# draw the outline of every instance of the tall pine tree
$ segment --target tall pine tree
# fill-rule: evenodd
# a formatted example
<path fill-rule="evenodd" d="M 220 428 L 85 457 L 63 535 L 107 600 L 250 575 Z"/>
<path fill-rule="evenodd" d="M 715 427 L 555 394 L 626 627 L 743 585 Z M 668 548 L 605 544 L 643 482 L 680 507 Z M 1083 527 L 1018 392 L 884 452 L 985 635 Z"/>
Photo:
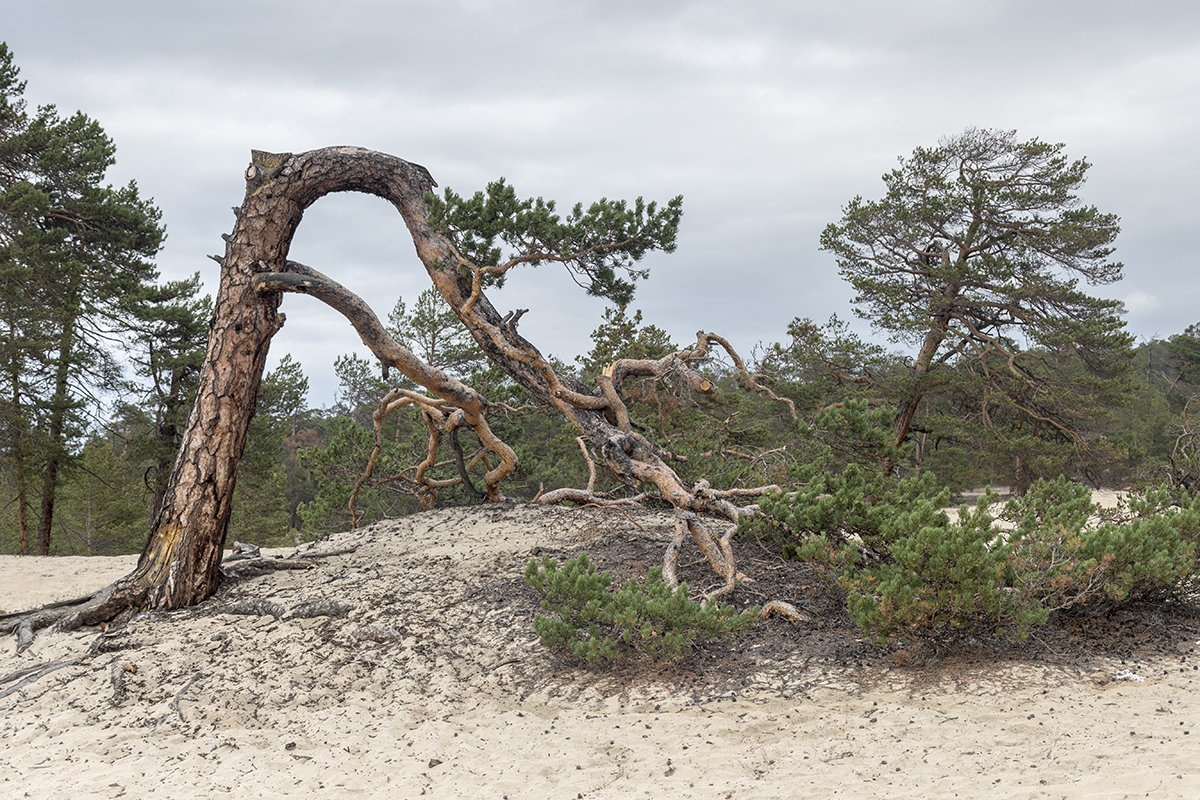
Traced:
<path fill-rule="evenodd" d="M 1081 203 L 1078 193 L 1090 164 L 1084 160 L 1067 160 L 1061 144 L 1017 140 L 1015 132 L 971 129 L 932 148 L 919 148 L 883 178 L 887 193 L 875 202 L 856 197 L 844 207 L 842 220 L 825 228 L 820 245 L 836 256 L 842 276 L 857 290 L 856 313 L 896 340 L 917 348 L 906 374 L 893 388 L 895 446 L 905 443 L 928 396 L 947 390 L 964 375 L 972 376 L 970 387 L 956 386 L 957 394 L 968 399 L 976 425 L 1008 438 L 1018 483 L 1025 471 L 1023 450 L 1037 440 L 1084 444 L 1089 411 L 1111 405 L 1129 363 L 1131 339 L 1124 329 L 1119 302 L 1088 295 L 1079 284 L 1105 285 L 1120 280 L 1123 265 L 1110 259 L 1119 228 L 1117 217 Z"/>
<path fill-rule="evenodd" d="M 12 483 L 16 486 L 24 516 L 34 462 L 40 487 L 37 552 L 48 553 L 58 484 L 72 457 L 72 446 L 87 428 L 87 412 L 101 392 L 118 387 L 120 371 L 112 353 L 113 343 L 131 328 L 135 298 L 158 276 L 150 260 L 158 252 L 164 236 L 157 207 L 141 197 L 134 182 L 118 188 L 102 182 L 115 158 L 115 146 L 98 123 L 81 112 L 63 118 L 53 106 L 40 107 L 32 116 L 25 111 L 22 84 L 8 48 L 0 44 L 0 115 L 0 160 L 4 165 L 0 190 L 1 268 L 5 271 L 4 322 L 0 352 L 7 381 L 4 416 L 8 427 L 6 447 Z M 28 533 L 22 528 L 22 551 L 28 550 Z"/>

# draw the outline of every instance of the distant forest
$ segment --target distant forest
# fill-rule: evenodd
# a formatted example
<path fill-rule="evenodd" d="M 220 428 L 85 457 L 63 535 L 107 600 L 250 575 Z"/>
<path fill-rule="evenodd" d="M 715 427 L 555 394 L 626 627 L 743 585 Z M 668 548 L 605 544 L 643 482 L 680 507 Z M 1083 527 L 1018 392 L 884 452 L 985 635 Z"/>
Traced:
<path fill-rule="evenodd" d="M 842 321 L 798 318 L 745 364 L 758 383 L 795 406 L 796 420 L 777 399 L 742 389 L 740 371 L 714 357 L 702 370 L 717 392 L 701 393 L 668 371 L 624 384 L 633 423 L 683 479 L 719 487 L 805 485 L 815 464 L 834 474 L 850 465 L 894 477 L 924 475 L 954 493 L 980 485 L 1005 486 L 1018 496 L 1039 480 L 1063 477 L 1095 487 L 1159 486 L 1190 493 L 1199 473 L 1194 440 L 1200 388 L 1200 327 L 1136 345 L 1125 331 L 1119 304 L 1088 295 L 1079 287 L 1118 281 L 1123 266 L 1111 260 L 1117 220 L 1077 200 L 1088 164 L 1065 159 L 1061 145 L 1018 141 L 1011 132 L 970 130 L 911 156 L 885 178 L 883 200 L 851 200 L 820 241 L 856 295 L 856 309 L 892 346 L 862 339 Z M 153 264 L 164 237 L 159 210 L 131 183 L 116 187 L 103 182 L 117 150 L 98 123 L 80 112 L 66 117 L 53 107 L 27 109 L 12 53 L 0 46 L 0 553 L 109 554 L 140 552 L 166 486 L 192 403 L 213 307 L 198 278 L 163 282 Z M 427 424 L 418 408 L 377 418 L 382 398 L 399 383 L 376 363 L 348 354 L 336 359 L 337 401 L 329 408 L 310 409 L 304 369 L 290 355 L 265 376 L 237 482 L 229 537 L 262 545 L 288 544 L 438 504 L 481 503 L 483 494 L 469 473 L 488 457 L 470 428 L 456 432 L 431 454 Z M 433 288 L 397 303 L 387 323 L 391 334 L 422 359 L 475 387 L 499 408 L 491 427 L 519 456 L 519 467 L 502 488 L 507 497 L 526 500 L 556 488 L 587 486 L 616 497 L 640 489 L 591 472 L 576 431 L 490 362 Z M 660 359 L 685 346 L 642 317 L 624 291 L 593 329 L 591 350 L 554 367 L 586 388 L 616 359 Z"/>

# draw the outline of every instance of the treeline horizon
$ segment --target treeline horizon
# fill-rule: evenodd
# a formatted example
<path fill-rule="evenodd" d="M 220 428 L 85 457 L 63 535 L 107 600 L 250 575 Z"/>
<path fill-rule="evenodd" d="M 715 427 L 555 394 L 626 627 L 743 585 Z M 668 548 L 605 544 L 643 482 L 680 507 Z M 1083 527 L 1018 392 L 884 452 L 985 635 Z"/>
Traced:
<path fill-rule="evenodd" d="M 686 388 L 648 381 L 636 388 L 635 408 L 646 431 L 673 456 L 682 474 L 706 475 L 720 489 L 748 483 L 787 483 L 818 449 L 833 448 L 839 463 L 882 465 L 889 409 L 854 399 L 833 376 L 822 382 L 803 373 L 801 344 L 794 340 L 765 348 L 752 366 L 781 395 L 796 403 L 802 422 L 794 425 L 776 402 L 739 392 L 733 372 L 717 363 L 708 372 L 720 390 L 715 398 L 692 394 Z M 334 367 L 339 380 L 335 403 L 321 409 L 307 405 L 308 383 L 300 364 L 288 354 L 264 378 L 259 405 L 240 469 L 229 537 L 264 545 L 290 545 L 351 527 L 348 499 L 363 476 L 376 441 L 372 418 L 380 399 L 396 382 L 384 380 L 380 366 L 354 355 L 339 356 Z M 1064 476 L 1094 488 L 1126 489 L 1155 485 L 1186 467 L 1178 439 L 1189 432 L 1187 403 L 1200 387 L 1200 331 L 1194 326 L 1167 339 L 1147 341 L 1133 348 L 1127 402 L 1110 407 L 1094 427 L 1085 446 L 1069 441 L 1043 443 L 1030 469 L 1032 479 Z M 162 424 L 138 404 L 118 403 L 111 414 L 70 448 L 62 475 L 49 555 L 138 553 L 144 544 L 156 500 L 154 474 L 170 460 L 154 454 Z M 527 407 L 498 424 L 520 455 L 521 467 L 505 494 L 515 500 L 529 500 L 550 489 L 587 485 L 589 469 L 571 430 L 545 410 Z M 488 366 L 434 292 L 426 290 L 410 312 L 400 300 L 390 319 L 393 332 L 431 363 L 448 368 L 488 390 L 494 401 L 520 406 L 528 399 Z M 426 453 L 426 431 L 418 413 L 392 415 L 382 427 L 376 468 L 355 499 L 359 525 L 422 509 L 411 475 Z M 978 442 L 935 433 L 920 424 L 900 461 L 902 473 L 930 472 L 955 494 L 986 485 L 1021 489 L 1006 443 L 980 450 Z M 592 335 L 593 350 L 559 366 L 584 379 L 617 358 L 657 358 L 677 348 L 664 331 L 623 308 L 610 308 Z M 12 482 L 5 481 L 7 503 L 0 512 L 0 553 L 20 553 Z M 435 499 L 440 505 L 481 502 L 479 490 L 461 486 L 445 490 Z M 436 467 L 449 478 L 458 474 L 452 451 Z M 468 433 L 454 446 L 468 456 L 479 446 Z M 795 333 L 821 327 L 799 319 L 791 325 Z M 623 487 L 603 484 L 599 488 L 619 492 Z"/>
<path fill-rule="evenodd" d="M 822 323 L 800 316 L 749 360 L 747 373 L 714 359 L 703 370 L 715 393 L 698 392 L 691 374 L 670 369 L 669 355 L 693 344 L 675 341 L 632 306 L 638 249 L 613 266 L 570 251 L 577 237 L 604 242 L 621 223 L 612 205 L 560 220 L 541 198 L 521 202 L 502 180 L 471 197 L 427 195 L 428 208 L 445 237 L 486 265 L 499 256 L 495 240 L 552 242 L 559 250 L 517 260 L 579 259 L 595 293 L 611 300 L 592 334 L 592 349 L 551 367 L 586 393 L 617 359 L 656 359 L 668 366 L 623 384 L 632 425 L 683 480 L 716 488 L 794 487 L 811 478 L 813 466 L 836 473 L 851 465 L 890 477 L 929 475 L 954 492 L 986 484 L 1010 486 L 1019 495 L 1040 480 L 1064 477 L 1095 487 L 1158 486 L 1190 494 L 1198 477 L 1192 400 L 1200 390 L 1200 326 L 1136 345 L 1125 328 L 1121 304 L 1084 291 L 1121 280 L 1123 265 L 1113 260 L 1118 220 L 1079 199 L 1089 163 L 1066 158 L 1064 145 L 1018 139 L 1013 131 L 969 129 L 900 160 L 879 200 L 851 199 L 819 239 L 856 295 L 855 312 L 895 348 L 864 339 L 835 317 Z M 98 123 L 81 112 L 66 117 L 51 105 L 28 110 L 11 52 L 0 42 L 0 488 L 0 553 L 107 554 L 140 551 L 166 490 L 194 397 L 213 306 L 198 278 L 163 282 L 153 263 L 164 237 L 160 211 L 131 183 L 117 188 L 103 182 L 117 149 Z M 350 354 L 336 359 L 337 396 L 329 408 L 311 408 L 303 367 L 289 355 L 264 377 L 238 478 L 228 536 L 263 545 L 289 544 L 435 505 L 482 502 L 480 478 L 496 458 L 469 428 L 441 429 L 423 408 L 377 414 L 389 390 L 414 388 L 374 363 Z M 493 431 L 518 455 L 519 466 L 501 488 L 506 497 L 528 500 L 557 488 L 588 486 L 599 496 L 639 495 L 644 488 L 606 476 L 576 431 L 486 357 L 436 290 L 398 302 L 387 321 L 390 334 L 429 366 L 456 376 L 487 398 Z M 673 250 L 681 200 L 663 207 L 670 221 L 659 249 Z"/>

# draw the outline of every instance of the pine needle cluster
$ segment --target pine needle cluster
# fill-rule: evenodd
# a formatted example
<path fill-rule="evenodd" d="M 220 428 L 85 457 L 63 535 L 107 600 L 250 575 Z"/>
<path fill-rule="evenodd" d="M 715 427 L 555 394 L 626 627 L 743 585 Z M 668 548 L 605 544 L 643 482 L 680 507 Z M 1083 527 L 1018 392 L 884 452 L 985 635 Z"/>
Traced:
<path fill-rule="evenodd" d="M 1200 497 L 1178 502 L 1166 491 L 1151 491 L 1110 511 L 1093 504 L 1089 489 L 1063 478 L 1037 481 L 1026 495 L 998 506 L 998 496 L 988 492 L 973 507 L 961 506 L 956 519 L 942 510 L 948 499 L 928 475 L 895 479 L 852 465 L 841 472 L 812 475 L 800 491 L 767 496 L 747 529 L 756 534 L 781 537 L 787 554 L 821 566 L 833 590 L 843 592 L 851 619 L 882 642 L 896 636 L 946 640 L 986 632 L 1022 638 L 1056 614 L 1095 613 L 1148 599 L 1184 595 L 1193 591 L 1200 575 Z"/>
<path fill-rule="evenodd" d="M 663 582 L 660 568 L 650 569 L 645 582 L 631 579 L 619 591 L 608 591 L 613 579 L 608 571 L 598 572 L 585 553 L 560 565 L 551 557 L 530 560 L 524 574 L 526 583 L 542 596 L 541 608 L 550 615 L 536 615 L 534 625 L 543 645 L 552 650 L 565 651 L 589 665 L 613 664 L 638 653 L 679 661 L 696 643 L 737 636 L 749 628 L 757 617 L 757 608 L 738 613 L 728 604 L 712 603 L 702 605 L 688 598 L 686 583 L 672 589 Z"/>

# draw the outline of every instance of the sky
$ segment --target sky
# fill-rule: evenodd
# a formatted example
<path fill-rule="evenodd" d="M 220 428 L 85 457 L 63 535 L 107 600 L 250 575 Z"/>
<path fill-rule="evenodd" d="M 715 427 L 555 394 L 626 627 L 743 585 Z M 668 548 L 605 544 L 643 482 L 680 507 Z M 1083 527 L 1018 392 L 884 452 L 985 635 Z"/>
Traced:
<path fill-rule="evenodd" d="M 783 340 L 793 317 L 853 319 L 853 291 L 840 279 L 832 255 L 819 250 L 819 235 L 852 197 L 877 198 L 897 158 L 973 127 L 1017 130 L 1018 138 L 1065 143 L 1067 155 L 1093 164 L 1080 198 L 1122 219 L 1116 257 L 1125 264 L 1125 280 L 1093 292 L 1125 302 L 1129 329 L 1139 340 L 1169 336 L 1200 320 L 1194 239 L 1200 172 L 1200 5 L 1189 0 L 921 0 L 873 2 L 598 0 L 288 0 L 198 0 L 186 3 L 133 0 L 7 0 L 0 31 L 21 70 L 29 103 L 83 111 L 99 121 L 118 146 L 110 183 L 134 181 L 162 210 L 168 238 L 157 263 L 165 280 L 200 273 L 208 292 L 215 292 L 222 233 L 231 230 L 251 149 L 294 153 L 330 145 L 360 145 L 426 165 L 440 185 L 468 195 L 502 176 L 522 194 L 556 200 L 561 208 L 601 198 L 685 199 L 677 252 L 652 255 L 632 306 L 684 345 L 701 329 L 719 332 L 747 356 L 760 344 Z M 334 276 L 385 316 L 399 297 L 412 300 L 429 284 L 398 213 L 378 198 L 336 194 L 307 210 L 290 256 Z M 528 307 L 521 329 L 543 352 L 568 360 L 587 351 L 605 302 L 586 296 L 560 267 L 515 270 L 492 301 L 502 311 Z M 344 318 L 311 298 L 289 295 L 283 301 L 287 322 L 272 344 L 271 366 L 288 352 L 304 366 L 316 407 L 335 402 L 334 357 L 345 352 L 369 355 Z"/>

